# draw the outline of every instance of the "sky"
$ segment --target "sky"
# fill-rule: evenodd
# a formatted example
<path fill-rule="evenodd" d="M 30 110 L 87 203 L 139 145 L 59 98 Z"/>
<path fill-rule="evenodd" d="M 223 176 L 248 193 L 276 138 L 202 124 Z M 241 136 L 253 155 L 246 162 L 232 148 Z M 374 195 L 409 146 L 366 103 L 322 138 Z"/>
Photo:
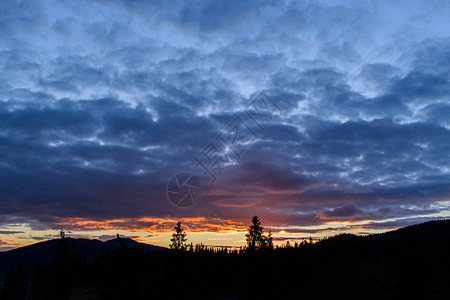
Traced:
<path fill-rule="evenodd" d="M 312 237 L 316 239 L 341 233 L 370 234 L 450 216 L 450 1 L 146 1 L 142 0 L 44 1 L 0 1 L 0 250 L 6 250 L 57 237 L 60 229 L 64 229 L 68 237 L 110 239 L 118 233 L 142 242 L 167 246 L 176 221 L 181 221 L 187 232 L 188 242 L 218 245 L 241 246 L 245 244 L 245 230 L 254 215 L 259 216 L 266 232 L 271 231 L 277 243 Z"/>

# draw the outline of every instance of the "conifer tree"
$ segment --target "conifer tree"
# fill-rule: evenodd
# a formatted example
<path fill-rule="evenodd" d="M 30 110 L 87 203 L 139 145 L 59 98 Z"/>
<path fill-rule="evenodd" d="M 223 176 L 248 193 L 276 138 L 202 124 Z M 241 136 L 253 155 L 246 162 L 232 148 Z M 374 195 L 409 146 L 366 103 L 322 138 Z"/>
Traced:
<path fill-rule="evenodd" d="M 252 216 L 252 223 L 247 229 L 248 233 L 246 235 L 247 244 L 247 248 L 249 251 L 253 251 L 261 248 L 272 247 L 273 247 L 272 237 L 271 232 L 268 237 L 264 236 L 263 233 L 263 227 L 259 226 L 261 225 L 260 219 L 256 216 Z"/>
<path fill-rule="evenodd" d="M 181 226 L 181 222 L 178 222 L 174 228 L 175 232 L 176 233 L 173 233 L 171 240 L 170 248 L 173 249 L 179 249 L 183 250 L 186 249 L 186 242 L 187 240 L 186 235 L 187 235 L 184 231 L 184 230 Z"/>

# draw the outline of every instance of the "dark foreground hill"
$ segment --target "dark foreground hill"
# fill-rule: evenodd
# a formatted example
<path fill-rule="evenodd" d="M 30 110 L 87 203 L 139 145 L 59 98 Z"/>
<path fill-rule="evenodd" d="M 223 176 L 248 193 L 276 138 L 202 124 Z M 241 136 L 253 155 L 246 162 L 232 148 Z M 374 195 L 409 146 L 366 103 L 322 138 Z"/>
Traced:
<path fill-rule="evenodd" d="M 343 234 L 332 237 L 320 242 L 322 246 L 326 245 L 332 247 L 346 247 L 350 249 L 358 249 L 365 248 L 374 251 L 386 250 L 384 251 L 394 250 L 398 248 L 407 246 L 416 242 L 424 243 L 433 243 L 437 241 L 445 240 L 450 238 L 450 220 L 435 220 L 424 223 L 410 226 L 379 234 L 375 234 L 364 236 L 358 236 L 350 234 Z"/>
<path fill-rule="evenodd" d="M 57 252 L 59 239 L 54 239 L 37 243 L 27 246 L 11 250 L 4 252 L 0 252 L 0 274 L 5 273 L 9 270 L 11 266 L 16 266 L 20 263 L 29 270 L 33 270 L 38 265 L 45 267 L 53 260 Z M 102 252 L 110 252 L 123 247 L 118 241 L 118 239 L 114 239 L 103 242 L 99 240 L 64 238 L 70 247 L 74 256 L 80 256 L 89 259 L 98 258 Z M 125 244 L 126 247 L 140 249 L 146 252 L 149 251 L 162 250 L 167 248 L 137 242 L 129 238 L 121 238 L 120 241 Z"/>
<path fill-rule="evenodd" d="M 146 252 L 137 248 L 122 247 L 88 261 L 73 256 L 67 247 L 60 244 L 55 254 L 55 258 L 48 267 L 35 269 L 28 285 L 24 270 L 18 267 L 9 273 L 5 286 L 3 299 L 69 299 L 450 299 L 450 220 L 428 222 L 382 234 L 361 237 L 352 235 L 340 235 L 314 244 L 306 243 L 293 247 L 261 250 L 256 252 L 238 251 L 234 252 L 216 251 L 199 246 L 189 251 L 160 251 Z"/>

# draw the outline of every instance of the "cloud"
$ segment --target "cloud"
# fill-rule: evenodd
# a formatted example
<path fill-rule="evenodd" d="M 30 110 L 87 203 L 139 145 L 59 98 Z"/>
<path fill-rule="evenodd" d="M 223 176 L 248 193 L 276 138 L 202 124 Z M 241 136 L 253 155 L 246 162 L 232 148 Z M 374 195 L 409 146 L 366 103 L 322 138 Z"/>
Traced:
<path fill-rule="evenodd" d="M 8 235 L 11 234 L 23 233 L 25 232 L 19 231 L 0 231 L 0 234 Z"/>
<path fill-rule="evenodd" d="M 3 2 L 0 7 L 5 16 L 0 23 L 0 224 L 27 224 L 34 229 L 55 228 L 74 220 L 73 229 L 81 231 L 128 229 L 168 230 L 175 219 L 186 219 L 192 229 L 218 231 L 243 226 L 252 215 L 259 214 L 270 225 L 316 225 L 332 220 L 387 220 L 391 218 L 423 218 L 424 214 L 447 215 L 447 207 L 412 209 L 417 205 L 439 204 L 449 199 L 449 146 L 449 33 L 446 17 L 449 7 L 445 1 L 427 5 L 420 2 L 378 3 L 310 2 L 202 1 L 197 3 L 130 1 L 113 2 L 104 0 L 91 2 Z M 166 182 L 178 172 L 191 172 L 201 179 L 205 189 L 202 201 L 191 210 L 179 210 L 171 205 L 165 195 Z M 238 116 L 257 134 L 238 157 L 217 137 Z M 230 160 L 224 173 L 214 183 L 194 159 L 212 141 Z M 262 128 L 245 114 L 246 107 L 259 92 L 264 92 L 281 109 Z"/>
<path fill-rule="evenodd" d="M 258 205 L 261 201 L 257 199 L 251 199 L 243 198 L 245 199 L 235 198 L 229 198 L 227 199 L 221 199 L 214 201 L 214 204 L 220 207 L 246 207 L 250 207 Z"/>
<path fill-rule="evenodd" d="M 337 220 L 341 219 L 345 220 L 358 218 L 363 217 L 364 217 L 364 215 L 363 211 L 356 207 L 355 205 L 351 204 L 347 204 L 347 205 L 318 213 L 318 217 L 322 219 L 330 219 Z"/>

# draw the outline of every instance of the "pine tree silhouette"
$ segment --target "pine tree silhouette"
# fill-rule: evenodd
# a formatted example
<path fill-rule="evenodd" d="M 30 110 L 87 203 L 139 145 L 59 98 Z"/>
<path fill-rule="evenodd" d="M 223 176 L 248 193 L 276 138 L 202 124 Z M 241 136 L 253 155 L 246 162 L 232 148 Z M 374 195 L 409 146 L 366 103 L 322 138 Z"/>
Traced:
<path fill-rule="evenodd" d="M 273 248 L 272 234 L 270 232 L 268 237 L 264 236 L 263 233 L 263 227 L 259 226 L 261 225 L 260 219 L 256 216 L 252 216 L 252 225 L 250 225 L 247 229 L 248 233 L 246 234 L 247 248 L 250 251 L 254 251 L 258 249 L 265 248 Z"/>
<path fill-rule="evenodd" d="M 177 222 L 176 226 L 174 228 L 175 232 L 172 236 L 170 247 L 172 249 L 179 249 L 183 250 L 186 249 L 186 242 L 187 240 L 186 235 L 187 235 L 184 231 L 184 230 L 181 226 L 181 222 Z"/>

